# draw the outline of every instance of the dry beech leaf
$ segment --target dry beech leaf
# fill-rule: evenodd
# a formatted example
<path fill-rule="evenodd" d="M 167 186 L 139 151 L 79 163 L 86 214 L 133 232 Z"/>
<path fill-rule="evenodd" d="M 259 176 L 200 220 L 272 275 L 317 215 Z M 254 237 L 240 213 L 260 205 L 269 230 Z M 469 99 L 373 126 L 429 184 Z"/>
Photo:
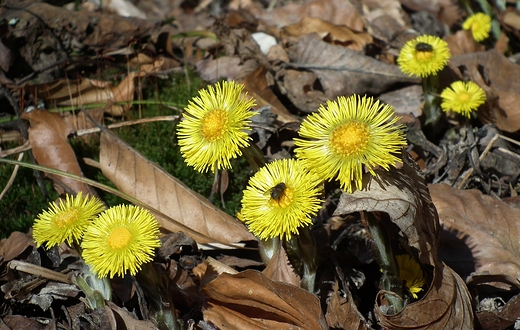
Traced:
<path fill-rule="evenodd" d="M 475 41 L 472 35 L 472 32 L 468 30 L 460 30 L 455 33 L 443 39 L 448 43 L 448 47 L 453 57 L 454 56 L 476 52 L 479 51 L 485 51 L 485 47 Z"/>
<path fill-rule="evenodd" d="M 204 320 L 226 329 L 307 329 L 311 330 L 328 329 L 320 305 L 318 298 L 314 295 L 298 287 L 286 283 L 272 281 L 258 271 L 247 270 L 234 275 L 223 274 L 203 287 L 202 290 L 206 297 L 207 304 L 203 310 Z"/>
<path fill-rule="evenodd" d="M 434 271 L 434 277 L 431 285 L 428 291 L 423 298 L 418 301 L 408 305 L 400 312 L 394 315 L 384 315 L 376 305 L 375 312 L 378 317 L 380 325 L 389 329 L 414 329 L 443 330 L 447 329 L 454 330 L 459 330 L 474 329 L 474 317 L 471 304 L 471 297 L 467 288 L 463 280 L 449 267 L 439 262 Z M 381 290 L 378 294 L 378 301 L 384 293 Z"/>
<path fill-rule="evenodd" d="M 180 223 L 194 230 L 189 233 L 198 243 L 211 243 L 211 239 L 223 243 L 230 243 L 255 239 L 253 235 L 249 233 L 243 224 L 226 213 L 217 208 L 201 195 L 193 191 L 180 181 L 166 172 L 158 166 L 150 161 L 110 131 L 105 131 L 101 134 L 100 151 L 100 166 L 104 175 L 116 185 L 118 189 L 128 194 L 149 206 L 158 210 L 172 219 L 164 218 L 158 215 L 157 219 L 163 228 L 172 232 L 187 231 L 176 224 Z"/>
<path fill-rule="evenodd" d="M 327 301 L 327 312 L 325 316 L 328 324 L 330 328 L 337 329 L 360 330 L 364 330 L 369 329 L 364 321 L 363 317 L 359 312 L 353 300 L 350 290 L 345 287 L 346 298 L 341 295 L 339 291 L 339 285 L 336 281 L 333 286 L 333 291 L 330 295 Z"/>
<path fill-rule="evenodd" d="M 318 90 L 324 99 L 335 99 L 338 95 L 367 94 L 380 94 L 398 84 L 419 82 L 418 78 L 409 77 L 403 74 L 397 66 L 387 64 L 344 47 L 331 45 L 311 35 L 306 35 L 289 48 L 288 52 L 291 62 L 287 67 L 292 67 L 300 74 L 305 71 L 310 71 L 315 75 L 317 81 L 307 87 L 301 85 L 299 79 L 285 79 L 282 71 L 279 76 L 278 81 L 282 89 L 293 92 L 286 95 L 300 110 L 307 112 L 315 112 L 323 101 L 316 97 L 311 98 L 306 94 L 314 85 L 319 85 L 322 89 Z M 301 86 L 299 90 L 287 86 L 291 84 Z"/>
<path fill-rule="evenodd" d="M 366 45 L 372 42 L 372 38 L 368 33 L 364 32 L 356 33 L 349 28 L 343 25 L 336 25 L 323 20 L 319 18 L 308 17 L 304 18 L 298 23 L 286 26 L 282 30 L 282 37 L 299 37 L 306 34 L 317 33 L 322 39 L 326 38 L 328 42 L 337 45 L 341 45 L 357 51 L 362 51 Z"/>
<path fill-rule="evenodd" d="M 146 320 L 140 320 L 136 319 L 136 317 L 126 310 L 118 306 L 112 302 L 108 301 L 105 307 L 105 312 L 109 315 L 108 319 L 110 320 L 109 324 L 113 330 L 119 329 L 138 330 L 159 330 L 152 321 Z M 114 316 L 110 314 L 114 313 Z M 117 313 L 117 317 L 115 316 Z"/>
<path fill-rule="evenodd" d="M 520 288 L 520 283 L 518 279 L 520 272 L 520 221 L 520 209 L 512 207 L 502 201 L 483 194 L 477 190 L 459 190 L 444 184 L 434 184 L 429 186 L 433 201 L 438 210 L 440 221 L 445 230 L 441 250 L 441 255 L 446 263 L 450 264 L 464 278 L 474 272 L 473 278 L 479 275 L 499 275 L 504 276 L 508 283 Z"/>
<path fill-rule="evenodd" d="M 485 106 L 481 107 L 478 112 L 479 119 L 485 123 L 495 123 L 499 129 L 509 132 L 515 132 L 520 130 L 520 109 L 517 107 L 520 102 L 520 95 L 518 92 L 520 89 L 520 65 L 513 63 L 495 49 L 485 52 L 479 52 L 463 55 L 455 56 L 450 59 L 449 66 L 461 79 L 468 78 L 478 84 L 486 93 L 488 101 Z"/>
<path fill-rule="evenodd" d="M 25 251 L 29 246 L 35 247 L 35 243 L 31 235 L 20 232 L 14 231 L 7 239 L 3 239 L 0 243 L 0 259 L 2 263 L 10 261 L 17 257 Z"/>
<path fill-rule="evenodd" d="M 28 86 L 34 90 L 34 94 L 57 106 L 82 106 L 90 104 L 101 104 L 108 103 L 108 107 L 104 111 L 114 116 L 121 116 L 123 112 L 129 109 L 130 105 L 123 106 L 110 104 L 116 102 L 129 102 L 134 99 L 135 85 L 135 78 L 145 76 L 157 72 L 162 64 L 161 60 L 153 62 L 155 63 L 142 65 L 140 72 L 130 72 L 124 80 L 115 87 L 109 82 L 89 79 L 84 79 L 79 83 L 66 79 L 62 79 L 49 84 Z"/>
<path fill-rule="evenodd" d="M 258 13 L 257 17 L 262 20 L 265 25 L 275 25 L 279 27 L 297 23 L 307 17 L 317 17 L 333 24 L 344 25 L 355 31 L 365 31 L 365 26 L 364 19 L 357 10 L 355 5 L 350 1 L 320 0 L 311 0 L 301 5 L 292 3 L 285 6 L 276 8 Z"/>
<path fill-rule="evenodd" d="M 23 113 L 22 118 L 30 121 L 31 127 L 29 130 L 29 139 L 32 149 L 33 154 L 38 164 L 44 166 L 80 176 L 83 176 L 82 172 L 74 152 L 68 141 L 67 136 L 72 132 L 71 128 L 67 126 L 60 115 L 46 110 L 35 110 L 28 113 Z M 54 181 L 55 188 L 60 192 L 75 193 L 82 191 L 85 194 L 96 195 L 95 191 L 87 185 L 74 179 L 50 174 L 46 175 Z"/>
<path fill-rule="evenodd" d="M 294 269 L 290 263 L 287 255 L 284 248 L 280 247 L 268 264 L 262 272 L 265 276 L 274 281 L 284 282 L 290 284 L 297 286 L 300 286 L 300 277 L 296 274 Z"/>
<path fill-rule="evenodd" d="M 342 195 L 335 214 L 347 214 L 359 211 L 371 212 L 376 211 L 388 213 L 390 219 L 400 230 L 404 235 L 404 241 L 411 247 L 418 251 L 419 260 L 423 264 L 428 264 L 434 266 L 434 278 L 430 287 L 424 296 L 418 301 L 408 305 L 400 312 L 394 315 L 386 315 L 382 313 L 378 305 L 381 300 L 377 298 L 375 310 L 381 325 L 394 329 L 412 328 L 417 329 L 473 329 L 473 315 L 470 295 L 462 279 L 450 268 L 439 260 L 437 256 L 440 236 L 440 227 L 437 213 L 429 195 L 428 189 L 420 172 L 415 163 L 408 154 L 403 152 L 403 168 L 388 171 L 376 170 L 376 177 L 368 174 L 364 178 L 364 189 Z M 385 293 L 380 290 L 378 298 Z"/>
<path fill-rule="evenodd" d="M 244 79 L 245 90 L 249 92 L 250 96 L 255 99 L 258 107 L 269 105 L 271 106 L 271 111 L 277 115 L 277 120 L 283 123 L 298 122 L 297 118 L 289 112 L 283 104 L 274 93 L 269 86 L 266 78 L 267 70 L 263 65 L 260 65 Z"/>

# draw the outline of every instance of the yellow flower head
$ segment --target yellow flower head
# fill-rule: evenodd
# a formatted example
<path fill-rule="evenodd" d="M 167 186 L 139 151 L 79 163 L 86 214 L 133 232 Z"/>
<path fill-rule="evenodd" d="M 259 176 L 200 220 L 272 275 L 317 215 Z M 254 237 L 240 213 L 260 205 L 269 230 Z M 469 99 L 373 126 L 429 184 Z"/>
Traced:
<path fill-rule="evenodd" d="M 65 201 L 61 200 L 57 203 L 53 202 L 49 203 L 49 209 L 44 211 L 38 215 L 33 226 L 33 237 L 38 247 L 47 242 L 44 246 L 48 249 L 66 241 L 69 245 L 74 242 L 79 242 L 83 235 L 86 229 L 97 215 L 104 210 L 104 205 L 99 199 L 88 195 L 84 197 L 80 191 L 75 197 L 67 194 Z"/>
<path fill-rule="evenodd" d="M 423 286 L 424 286 L 426 282 L 424 277 L 423 272 L 420 266 L 411 256 L 407 255 L 397 255 L 396 259 L 399 269 L 399 276 L 401 280 L 405 282 L 405 285 L 410 293 L 414 299 L 418 298 L 417 292 L 418 293 L 423 290 Z"/>
<path fill-rule="evenodd" d="M 472 34 L 474 40 L 478 42 L 482 41 L 489 37 L 489 33 L 491 29 L 491 17 L 483 13 L 476 13 L 476 14 L 469 16 L 464 22 L 462 26 L 463 30 L 470 30 Z"/>
<path fill-rule="evenodd" d="M 414 75 L 424 78 L 431 75 L 434 75 L 445 67 L 451 55 L 447 43 L 438 37 L 427 35 L 422 35 L 406 43 L 401 50 L 397 62 L 402 72 L 411 76 Z"/>
<path fill-rule="evenodd" d="M 470 114 L 486 101 L 486 94 L 477 84 L 471 81 L 468 82 L 456 81 L 444 90 L 441 94 L 442 103 L 440 104 L 444 112 L 453 111 L 469 118 L 470 118 Z"/>
<path fill-rule="evenodd" d="M 393 154 L 398 152 L 402 146 L 406 144 L 401 125 L 394 125 L 400 118 L 395 116 L 393 107 L 382 104 L 370 97 L 360 97 L 355 94 L 347 98 L 340 96 L 336 102 L 327 101 L 327 107 L 321 106 L 318 113 L 311 114 L 301 124 L 299 135 L 304 139 L 295 139 L 297 158 L 301 160 L 304 166 L 319 175 L 321 179 L 328 180 L 339 179 L 342 188 L 349 192 L 353 192 L 353 181 L 356 189 L 361 189 L 362 183 L 363 165 L 371 174 L 375 176 L 374 167 L 380 166 L 387 170 L 400 160 Z"/>
<path fill-rule="evenodd" d="M 83 251 L 82 255 L 85 261 L 101 279 L 109 275 L 111 279 L 116 274 L 122 276 L 129 270 L 131 275 L 135 275 L 141 268 L 141 265 L 152 260 L 154 253 L 154 249 L 160 246 L 159 233 L 159 226 L 153 215 L 149 211 L 137 206 L 129 205 L 120 205 L 110 208 L 99 215 L 95 222 L 87 228 L 82 244 Z"/>
<path fill-rule="evenodd" d="M 230 159 L 242 154 L 240 149 L 249 146 L 249 137 L 246 131 L 251 131 L 249 118 L 256 114 L 249 109 L 256 104 L 254 100 L 241 95 L 244 85 L 232 81 L 219 83 L 199 91 L 199 96 L 193 98 L 185 109 L 184 119 L 179 123 L 177 132 L 181 152 L 187 164 L 194 167 L 198 172 L 206 172 L 210 167 L 213 172 L 217 169 L 227 169 L 231 167 Z"/>
<path fill-rule="evenodd" d="M 321 181 L 318 176 L 307 170 L 298 161 L 291 159 L 282 159 L 270 163 L 263 167 L 250 179 L 242 200 L 242 208 L 239 219 L 247 224 L 250 231 L 259 238 L 265 240 L 271 238 L 278 237 L 290 239 L 292 235 L 298 233 L 297 228 L 312 224 L 311 216 L 316 214 L 320 207 L 322 201 L 318 197 L 322 191 L 319 187 Z"/>

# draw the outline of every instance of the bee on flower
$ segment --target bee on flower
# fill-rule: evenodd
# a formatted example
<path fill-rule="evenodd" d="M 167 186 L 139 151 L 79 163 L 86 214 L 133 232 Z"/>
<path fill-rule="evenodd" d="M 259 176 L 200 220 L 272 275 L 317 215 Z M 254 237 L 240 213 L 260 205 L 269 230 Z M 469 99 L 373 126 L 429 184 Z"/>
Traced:
<path fill-rule="evenodd" d="M 431 75 L 435 75 L 445 67 L 451 55 L 447 43 L 438 37 L 429 35 L 423 35 L 407 42 L 402 48 L 398 57 L 397 62 L 402 72 L 411 76 L 417 76 L 423 78 L 427 77 Z"/>

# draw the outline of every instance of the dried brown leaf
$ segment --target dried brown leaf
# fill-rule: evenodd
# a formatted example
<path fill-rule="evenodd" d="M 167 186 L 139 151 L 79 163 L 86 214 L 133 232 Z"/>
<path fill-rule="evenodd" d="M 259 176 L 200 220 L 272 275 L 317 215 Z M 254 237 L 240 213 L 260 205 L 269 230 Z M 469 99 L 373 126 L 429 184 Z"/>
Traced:
<path fill-rule="evenodd" d="M 283 104 L 273 92 L 268 84 L 266 76 L 268 74 L 267 70 L 264 66 L 260 65 L 243 80 L 246 91 L 256 100 L 257 106 L 261 107 L 269 104 L 273 113 L 277 115 L 277 120 L 283 123 L 294 122 L 298 122 L 297 118 L 289 112 Z"/>
<path fill-rule="evenodd" d="M 316 81 L 307 88 L 296 89 L 288 86 L 292 84 L 302 85 L 297 79 L 284 79 L 284 72 L 281 72 L 277 78 L 282 90 L 288 91 L 287 95 L 290 100 L 304 112 L 316 112 L 323 99 L 333 99 L 340 95 L 365 94 L 380 94 L 397 84 L 419 82 L 418 78 L 412 78 L 403 74 L 397 66 L 387 64 L 344 47 L 331 45 L 311 35 L 303 36 L 296 44 L 289 48 L 288 53 L 292 63 L 287 67 L 292 67 L 303 72 L 310 71 L 316 76 Z M 308 91 L 314 89 L 314 86 L 320 86 L 320 89 L 316 89 L 316 95 L 321 93 L 322 97 L 308 96 Z"/>
<path fill-rule="evenodd" d="M 293 329 L 297 328 L 313 330 L 322 329 L 328 329 L 318 300 L 316 296 L 298 287 L 285 283 L 272 281 L 257 271 L 247 270 L 234 275 L 223 274 L 203 287 L 203 292 L 207 298 L 207 304 L 203 311 L 204 319 L 227 329 Z"/>
<path fill-rule="evenodd" d="M 299 37 L 306 34 L 317 33 L 322 39 L 326 39 L 326 41 L 336 45 L 341 45 L 357 51 L 362 51 L 366 45 L 372 42 L 372 38 L 367 32 L 355 32 L 349 28 L 343 25 L 336 25 L 323 20 L 319 18 L 307 17 L 295 24 L 289 25 L 282 29 L 282 37 Z"/>
<path fill-rule="evenodd" d="M 479 51 L 485 51 L 485 47 L 475 41 L 470 30 L 460 30 L 455 33 L 443 39 L 448 43 L 448 47 L 453 57 L 454 56 L 476 52 Z"/>
<path fill-rule="evenodd" d="M 60 115 L 46 110 L 36 110 L 23 114 L 22 118 L 29 120 L 31 125 L 29 132 L 29 140 L 31 144 L 33 154 L 38 164 L 44 166 L 80 176 L 83 176 L 82 172 L 74 152 L 68 141 L 67 136 L 72 132 L 71 128 L 67 126 Z M 87 185 L 74 179 L 51 174 L 47 174 L 54 182 L 55 188 L 60 192 L 76 193 L 81 191 L 84 194 L 96 195 L 94 190 Z"/>
<path fill-rule="evenodd" d="M 258 13 L 257 17 L 262 20 L 265 25 L 274 25 L 281 27 L 297 23 L 307 17 L 316 17 L 333 24 L 344 25 L 355 31 L 365 31 L 365 25 L 363 17 L 357 9 L 357 6 L 350 1 L 318 0 L 312 0 L 301 5 L 292 3 L 285 6 L 276 8 L 268 11 L 263 11 Z"/>
<path fill-rule="evenodd" d="M 382 325 L 394 329 L 405 329 L 410 327 L 420 329 L 473 329 L 473 314 L 471 306 L 471 297 L 462 279 L 450 268 L 439 260 L 437 256 L 437 251 L 439 247 L 440 229 L 438 217 L 422 175 L 409 155 L 404 152 L 402 169 L 376 170 L 376 178 L 367 173 L 364 179 L 364 189 L 350 194 L 343 194 L 335 214 L 346 214 L 358 211 L 378 211 L 387 213 L 392 221 L 400 230 L 404 237 L 403 241 L 416 250 L 422 264 L 428 264 L 434 266 L 434 277 L 430 287 L 425 295 L 418 301 L 408 305 L 400 312 L 394 315 L 385 315 L 376 303 L 376 312 Z M 378 295 L 380 297 L 386 292 L 380 291 Z"/>
<path fill-rule="evenodd" d="M 464 78 L 469 79 L 477 83 L 486 93 L 488 101 L 485 106 L 481 107 L 478 113 L 479 119 L 485 123 L 493 123 L 497 125 L 499 129 L 509 132 L 515 132 L 520 130 L 520 112 L 517 105 L 520 103 L 520 96 L 518 92 L 520 89 L 520 80 L 516 78 L 520 77 L 520 65 L 514 63 L 510 61 L 496 50 L 494 49 L 486 52 L 479 52 L 451 57 L 449 64 L 450 68 L 462 79 Z"/>
<path fill-rule="evenodd" d="M 386 315 L 381 312 L 380 308 L 375 307 L 375 312 L 378 317 L 380 325 L 389 329 L 418 329 L 441 330 L 448 329 L 459 330 L 474 329 L 474 319 L 471 302 L 471 297 L 467 288 L 464 282 L 452 269 L 440 262 L 435 268 L 433 281 L 428 291 L 422 299 L 406 306 L 401 312 L 394 315 Z M 378 293 L 379 299 L 384 292 Z"/>
<path fill-rule="evenodd" d="M 187 231 L 177 224 L 182 224 L 191 229 L 190 235 L 199 243 L 209 243 L 213 239 L 218 242 L 231 243 L 246 240 L 255 240 L 254 236 L 248 232 L 243 224 L 214 206 L 204 197 L 190 189 L 184 184 L 147 159 L 125 142 L 109 131 L 105 131 L 101 135 L 100 165 L 103 173 L 110 180 L 122 191 L 167 215 L 170 219 L 157 215 L 157 219 L 163 228 L 172 232 Z"/>
<path fill-rule="evenodd" d="M 339 285 L 336 281 L 333 286 L 333 292 L 331 293 L 327 302 L 327 312 L 325 316 L 328 324 L 330 328 L 337 329 L 360 330 L 369 329 L 366 324 L 363 317 L 359 312 L 353 300 L 350 290 L 347 288 L 345 289 L 346 297 L 342 296 L 339 291 Z"/>
<path fill-rule="evenodd" d="M 116 325 L 114 329 L 143 330 L 159 330 L 152 321 L 146 320 L 139 320 L 127 310 L 123 309 L 112 302 L 108 301 L 104 311 L 108 312 L 111 311 L 118 316 L 114 318 L 116 322 Z"/>
<path fill-rule="evenodd" d="M 266 277 L 274 281 L 284 282 L 290 284 L 297 286 L 300 286 L 300 280 L 289 260 L 284 248 L 280 247 L 276 253 L 273 256 L 266 267 L 262 272 Z"/>
<path fill-rule="evenodd" d="M 520 273 L 520 222 L 520 209 L 512 207 L 502 201 L 483 194 L 476 190 L 459 190 L 444 184 L 434 184 L 429 186 L 433 201 L 438 211 L 441 223 L 446 232 L 443 236 L 443 243 L 440 251 L 443 258 L 450 265 L 464 278 L 474 272 L 474 277 L 479 274 L 490 275 L 500 275 L 509 278 L 508 283 L 513 284 L 520 288 L 518 277 Z"/>
<path fill-rule="evenodd" d="M 35 243 L 31 235 L 15 231 L 7 239 L 3 239 L 0 243 L 0 259 L 2 263 L 10 261 L 17 257 L 26 250 L 29 246 L 35 247 Z"/>

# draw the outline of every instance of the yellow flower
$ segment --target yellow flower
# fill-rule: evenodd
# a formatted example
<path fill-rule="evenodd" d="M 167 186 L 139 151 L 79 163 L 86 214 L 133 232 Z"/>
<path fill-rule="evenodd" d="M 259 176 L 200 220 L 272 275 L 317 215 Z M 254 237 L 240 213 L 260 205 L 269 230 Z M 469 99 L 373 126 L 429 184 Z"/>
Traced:
<path fill-rule="evenodd" d="M 444 112 L 453 111 L 469 118 L 470 118 L 470 114 L 486 101 L 486 94 L 477 84 L 471 81 L 468 82 L 456 81 L 444 90 L 441 94 L 442 103 L 440 104 Z"/>
<path fill-rule="evenodd" d="M 85 261 L 100 278 L 108 276 L 112 277 L 116 274 L 123 276 L 128 270 L 133 276 L 141 269 L 141 265 L 152 260 L 154 253 L 154 249 L 160 246 L 159 233 L 159 226 L 155 218 L 149 211 L 137 206 L 129 205 L 119 205 L 110 208 L 99 215 L 95 222 L 87 228 L 82 244 L 83 251 L 82 255 Z"/>
<path fill-rule="evenodd" d="M 75 197 L 67 194 L 65 201 L 61 200 L 57 203 L 53 202 L 49 203 L 49 210 L 44 211 L 38 215 L 33 226 L 33 237 L 38 247 L 47 242 L 44 246 L 48 249 L 66 241 L 69 245 L 74 242 L 79 242 L 85 231 L 97 214 L 104 210 L 104 206 L 102 202 L 95 197 L 88 195 L 84 197 L 80 191 Z"/>
<path fill-rule="evenodd" d="M 242 209 L 238 218 L 247 224 L 250 231 L 259 238 L 265 240 L 276 237 L 291 239 L 292 234 L 298 234 L 298 228 L 312 224 L 311 216 L 316 214 L 320 207 L 322 201 L 318 197 L 322 191 L 319 187 L 321 181 L 318 176 L 307 170 L 298 161 L 291 159 L 282 159 L 270 163 L 263 167 L 250 179 L 242 200 Z"/>
<path fill-rule="evenodd" d="M 422 270 L 420 266 L 411 256 L 407 255 L 397 255 L 396 259 L 399 269 L 399 276 L 401 280 L 405 282 L 405 285 L 410 293 L 414 299 L 418 298 L 417 292 L 418 293 L 423 290 L 423 287 L 426 282 Z"/>
<path fill-rule="evenodd" d="M 200 91 L 198 96 L 193 98 L 185 109 L 184 119 L 179 123 L 177 132 L 181 152 L 187 164 L 194 167 L 198 172 L 206 172 L 210 167 L 213 172 L 217 169 L 227 169 L 231 167 L 230 159 L 241 155 L 241 148 L 249 146 L 249 137 L 246 131 L 251 131 L 249 118 L 256 114 L 249 109 L 256 104 L 254 100 L 241 95 L 244 85 L 230 81 L 216 84 Z"/>
<path fill-rule="evenodd" d="M 414 75 L 424 78 L 431 75 L 434 75 L 445 67 L 451 55 L 447 43 L 438 37 L 427 35 L 422 35 L 406 43 L 401 50 L 397 62 L 402 72 L 411 76 Z"/>
<path fill-rule="evenodd" d="M 303 139 L 295 139 L 297 158 L 301 160 L 305 167 L 317 173 L 320 178 L 326 180 L 339 179 L 342 188 L 349 192 L 353 191 L 353 181 L 356 189 L 361 189 L 362 183 L 363 164 L 371 174 L 375 176 L 374 167 L 379 166 L 387 170 L 400 160 L 392 153 L 397 153 L 402 146 L 406 144 L 401 125 L 395 125 L 399 118 L 394 115 L 394 109 L 389 105 L 384 105 L 370 97 L 360 97 L 355 94 L 347 98 L 339 97 L 337 102 L 327 101 L 327 107 L 321 106 L 318 113 L 310 114 L 301 125 L 299 134 Z"/>
<path fill-rule="evenodd" d="M 491 27 L 491 17 L 483 13 L 476 13 L 476 14 L 469 16 L 464 22 L 462 26 L 463 30 L 471 30 L 472 35 L 475 41 L 479 42 L 484 40 L 488 38 Z"/>

